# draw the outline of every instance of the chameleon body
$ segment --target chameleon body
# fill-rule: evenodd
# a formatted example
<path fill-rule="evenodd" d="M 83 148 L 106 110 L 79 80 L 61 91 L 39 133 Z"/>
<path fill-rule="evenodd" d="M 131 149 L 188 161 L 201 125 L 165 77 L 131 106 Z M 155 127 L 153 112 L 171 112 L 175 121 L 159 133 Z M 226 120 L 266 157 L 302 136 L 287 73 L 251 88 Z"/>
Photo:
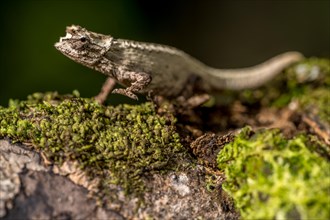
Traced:
<path fill-rule="evenodd" d="M 299 52 L 289 52 L 281 54 L 259 65 L 247 68 L 237 69 L 218 69 L 210 67 L 206 65 L 184 52 L 173 47 L 157 44 L 140 42 L 115 38 L 110 35 L 105 35 L 89 31 L 77 25 L 73 25 L 66 28 L 66 36 L 61 38 L 54 46 L 65 55 L 75 61 L 100 72 L 114 79 L 126 88 L 124 89 L 115 89 L 113 92 L 125 95 L 133 99 L 137 99 L 136 93 L 147 93 L 152 92 L 155 94 L 167 97 L 176 97 L 180 95 L 187 85 L 187 83 L 192 76 L 197 76 L 202 79 L 205 88 L 219 90 L 226 89 L 233 90 L 237 90 L 257 87 L 266 83 L 288 66 L 304 58 Z"/>

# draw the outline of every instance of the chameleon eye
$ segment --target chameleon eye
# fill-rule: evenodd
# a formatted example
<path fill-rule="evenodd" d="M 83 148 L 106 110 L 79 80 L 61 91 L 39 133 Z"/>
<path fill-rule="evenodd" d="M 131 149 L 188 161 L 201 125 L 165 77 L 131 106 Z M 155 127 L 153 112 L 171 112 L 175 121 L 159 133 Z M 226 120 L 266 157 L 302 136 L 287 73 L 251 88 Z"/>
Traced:
<path fill-rule="evenodd" d="M 83 43 L 87 41 L 87 38 L 83 36 L 83 37 L 80 38 L 80 41 Z"/>

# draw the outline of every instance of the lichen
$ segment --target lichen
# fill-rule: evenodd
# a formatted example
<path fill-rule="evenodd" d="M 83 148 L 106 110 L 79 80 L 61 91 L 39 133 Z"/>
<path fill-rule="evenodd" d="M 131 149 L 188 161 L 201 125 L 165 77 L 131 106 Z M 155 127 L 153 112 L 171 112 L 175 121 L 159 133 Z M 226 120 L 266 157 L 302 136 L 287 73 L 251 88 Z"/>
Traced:
<path fill-rule="evenodd" d="M 330 162 L 312 150 L 319 147 L 310 145 L 317 144 L 304 135 L 300 135 L 291 139 L 287 139 L 277 130 L 260 131 L 254 134 L 248 126 L 237 136 L 234 142 L 228 144 L 219 152 L 217 160 L 219 169 L 224 170 L 226 177 L 226 181 L 223 186 L 224 190 L 234 198 L 236 206 L 240 212 L 243 219 L 330 219 Z"/>
<path fill-rule="evenodd" d="M 101 185 L 105 187 L 109 184 L 116 184 L 122 187 L 126 193 L 141 193 L 144 189 L 142 178 L 145 173 L 157 170 L 166 170 L 175 167 L 175 159 L 186 152 L 180 143 L 180 138 L 174 129 L 176 120 L 169 112 L 165 112 L 161 115 L 156 114 L 154 105 L 149 102 L 139 105 L 132 105 L 104 106 L 100 105 L 93 100 L 79 97 L 79 92 L 74 91 L 72 95 L 60 95 L 55 92 L 31 94 L 26 101 L 11 100 L 8 107 L 0 107 L 0 138 L 9 138 L 14 142 L 30 143 L 36 150 L 40 150 L 49 160 L 56 164 L 60 164 L 64 161 L 69 160 L 77 161 L 80 167 L 87 172 L 90 178 L 99 177 L 103 179 Z"/>

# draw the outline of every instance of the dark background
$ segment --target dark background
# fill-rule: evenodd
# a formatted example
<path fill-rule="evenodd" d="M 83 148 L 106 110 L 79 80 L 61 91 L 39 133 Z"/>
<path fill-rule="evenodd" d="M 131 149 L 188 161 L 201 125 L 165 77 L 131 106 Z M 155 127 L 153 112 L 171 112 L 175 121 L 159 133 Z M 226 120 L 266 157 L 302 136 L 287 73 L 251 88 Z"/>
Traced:
<path fill-rule="evenodd" d="M 329 57 L 330 51 L 329 41 L 330 23 L 330 1 L 326 0 L 276 0 L 272 1 L 234 0 L 223 1 L 211 0 L 190 1 L 168 0 L 132 1 L 126 0 L 109 1 L 93 0 L 53 0 L 24 0 L 20 1 L 1 1 L 0 6 L 1 17 L 0 98 L 0 105 L 7 105 L 9 98 L 22 99 L 33 92 L 56 91 L 63 93 L 71 93 L 74 89 L 78 89 L 83 97 L 90 97 L 96 95 L 106 77 L 72 61 L 65 57 L 53 47 L 54 43 L 65 34 L 65 26 L 73 24 L 78 24 L 93 31 L 113 35 L 114 37 L 161 43 L 177 47 L 189 53 L 210 66 L 222 68 L 237 68 L 256 64 L 277 54 L 285 51 L 294 50 L 300 51 L 308 57 L 312 56 Z M 129 101 L 119 95 L 110 95 L 110 103 Z"/>

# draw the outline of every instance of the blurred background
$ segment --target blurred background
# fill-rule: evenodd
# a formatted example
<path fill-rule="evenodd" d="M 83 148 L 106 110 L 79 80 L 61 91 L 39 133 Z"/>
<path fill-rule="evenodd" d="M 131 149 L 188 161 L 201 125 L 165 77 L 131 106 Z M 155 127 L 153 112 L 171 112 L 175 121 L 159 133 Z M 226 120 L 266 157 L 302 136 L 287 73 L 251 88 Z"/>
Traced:
<path fill-rule="evenodd" d="M 9 98 L 18 99 L 24 99 L 27 95 L 35 92 L 56 91 L 60 93 L 70 93 L 75 89 L 79 90 L 82 97 L 91 97 L 98 93 L 104 80 L 105 76 L 72 61 L 67 58 L 55 49 L 53 45 L 60 37 L 65 35 L 65 26 L 73 24 L 78 24 L 90 30 L 120 38 L 132 39 L 140 41 L 153 42 L 174 46 L 183 50 L 211 66 L 221 68 L 236 68 L 254 65 L 279 53 L 291 50 L 301 51 L 306 56 L 329 57 L 330 51 L 329 39 L 330 25 L 330 0 L 292 0 L 285 1 L 229 0 L 225 1 L 209 0 L 188 0 L 184 1 L 172 0 L 112 0 L 105 1 L 99 0 L 46 0 L 14 0 L 0 2 L 1 29 L 0 41 L 1 45 L 0 72 L 0 105 L 7 106 Z M 108 103 L 129 102 L 128 98 L 118 95 L 111 95 L 108 99 Z"/>

